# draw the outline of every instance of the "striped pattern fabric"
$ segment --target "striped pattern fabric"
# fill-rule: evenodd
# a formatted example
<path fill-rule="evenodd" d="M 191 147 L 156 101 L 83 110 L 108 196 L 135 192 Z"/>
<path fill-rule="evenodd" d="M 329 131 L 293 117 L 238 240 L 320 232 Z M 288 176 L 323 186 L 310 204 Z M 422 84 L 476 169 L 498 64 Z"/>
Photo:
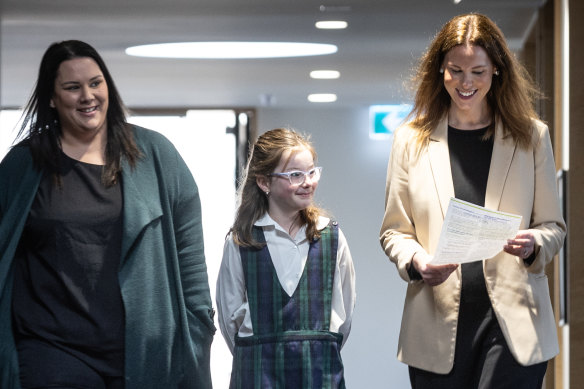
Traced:
<path fill-rule="evenodd" d="M 240 248 L 254 335 L 250 337 L 237 337 L 230 389 L 296 389 L 345 388 L 342 361 L 340 356 L 341 334 L 330 332 L 331 299 L 338 244 L 338 225 L 332 222 L 321 233 L 321 238 L 311 243 L 306 264 L 297 288 L 291 297 L 281 287 L 266 244 L 262 249 Z M 265 243 L 262 228 L 254 228 L 254 238 Z"/>

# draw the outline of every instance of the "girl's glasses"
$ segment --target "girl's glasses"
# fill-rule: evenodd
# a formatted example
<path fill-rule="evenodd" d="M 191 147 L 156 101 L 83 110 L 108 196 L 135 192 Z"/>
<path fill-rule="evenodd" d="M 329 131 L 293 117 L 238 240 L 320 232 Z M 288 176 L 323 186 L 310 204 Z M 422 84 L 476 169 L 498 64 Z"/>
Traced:
<path fill-rule="evenodd" d="M 293 171 L 281 173 L 274 173 L 268 174 L 268 176 L 287 177 L 291 185 L 302 185 L 305 181 L 307 176 L 313 181 L 318 181 L 320 178 L 322 170 L 322 167 L 316 167 L 308 171 Z"/>

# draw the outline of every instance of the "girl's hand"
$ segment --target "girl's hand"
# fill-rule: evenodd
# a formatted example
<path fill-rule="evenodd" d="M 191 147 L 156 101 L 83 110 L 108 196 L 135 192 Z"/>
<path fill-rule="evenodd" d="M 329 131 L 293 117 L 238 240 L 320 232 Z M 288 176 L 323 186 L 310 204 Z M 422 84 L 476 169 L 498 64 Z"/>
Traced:
<path fill-rule="evenodd" d="M 437 286 L 444 282 L 450 275 L 454 271 L 458 268 L 458 264 L 434 265 L 428 263 L 432 257 L 424 253 L 417 252 L 412 259 L 412 264 L 422 277 L 424 282 L 431 286 Z"/>
<path fill-rule="evenodd" d="M 527 258 L 533 254 L 535 250 L 535 239 L 533 234 L 528 230 L 520 230 L 517 234 L 514 239 L 509 239 L 503 249 L 506 253 L 517 256 L 523 259 Z"/>

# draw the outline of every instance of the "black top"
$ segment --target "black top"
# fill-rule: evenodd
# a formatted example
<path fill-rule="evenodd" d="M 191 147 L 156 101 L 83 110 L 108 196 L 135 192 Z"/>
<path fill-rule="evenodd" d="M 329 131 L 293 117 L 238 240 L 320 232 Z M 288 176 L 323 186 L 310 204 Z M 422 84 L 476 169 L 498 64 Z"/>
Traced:
<path fill-rule="evenodd" d="M 473 130 L 459 130 L 449 126 L 448 131 L 448 142 L 452 176 L 453 180 L 455 196 L 456 198 L 476 204 L 480 206 L 484 206 L 487 183 L 493 147 L 493 138 L 482 140 L 488 128 Z"/>
<path fill-rule="evenodd" d="M 484 206 L 485 195 L 493 146 L 493 138 L 482 140 L 488 128 L 474 130 L 461 130 L 448 126 L 448 141 L 449 153 L 454 190 L 456 198 L 479 205 Z M 481 262 L 472 262 L 475 264 L 466 264 L 462 267 L 463 279 L 468 278 L 463 284 L 471 289 L 471 283 L 480 288 L 484 288 L 484 282 Z M 408 266 L 408 274 L 411 280 L 421 280 L 423 276 L 412 266 Z M 471 269 L 475 269 L 470 273 L 466 271 Z"/>
<path fill-rule="evenodd" d="M 493 146 L 493 136 L 486 140 L 483 139 L 488 127 L 476 130 L 461 130 L 448 126 L 448 144 L 455 197 L 462 200 L 473 203 L 480 206 L 484 206 L 488 178 Z M 468 303 L 481 305 L 486 308 L 491 306 L 487 292 L 483 273 L 482 260 L 469 263 L 461 264 L 462 281 L 461 304 Z"/>
<path fill-rule="evenodd" d="M 27 220 L 16 257 L 13 299 L 14 332 L 17 340 L 27 337 L 43 340 L 81 359 L 103 375 L 118 376 L 123 374 L 124 360 L 124 309 L 117 276 L 120 262 L 122 234 L 122 192 L 120 183 L 106 189 L 101 181 L 102 166 L 83 163 L 61 154 L 62 185 L 57 185 L 51 175 L 45 175 L 42 179 Z"/>

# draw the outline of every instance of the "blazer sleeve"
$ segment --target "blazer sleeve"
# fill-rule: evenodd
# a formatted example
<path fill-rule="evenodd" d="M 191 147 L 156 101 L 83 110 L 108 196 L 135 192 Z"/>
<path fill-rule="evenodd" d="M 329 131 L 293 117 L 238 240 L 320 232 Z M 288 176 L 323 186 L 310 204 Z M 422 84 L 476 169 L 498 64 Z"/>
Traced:
<path fill-rule="evenodd" d="M 395 133 L 387 170 L 385 201 L 385 210 L 380 233 L 380 242 L 384 251 L 391 261 L 396 264 L 400 276 L 406 281 L 413 281 L 408 271 L 412 258 L 417 251 L 425 251 L 417 239 L 410 200 L 409 185 L 409 173 L 410 163 L 416 156 L 416 142 L 414 132 L 408 126 L 399 128 Z"/>
<path fill-rule="evenodd" d="M 548 127 L 540 122 L 536 122 L 535 131 L 534 153 L 535 183 L 533 208 L 529 228 L 535 237 L 536 255 L 534 260 L 527 268 L 528 272 L 539 273 L 544 272 L 546 266 L 560 250 L 566 234 L 566 225 L 562 216 L 557 188 L 556 173 L 552 147 Z"/>

